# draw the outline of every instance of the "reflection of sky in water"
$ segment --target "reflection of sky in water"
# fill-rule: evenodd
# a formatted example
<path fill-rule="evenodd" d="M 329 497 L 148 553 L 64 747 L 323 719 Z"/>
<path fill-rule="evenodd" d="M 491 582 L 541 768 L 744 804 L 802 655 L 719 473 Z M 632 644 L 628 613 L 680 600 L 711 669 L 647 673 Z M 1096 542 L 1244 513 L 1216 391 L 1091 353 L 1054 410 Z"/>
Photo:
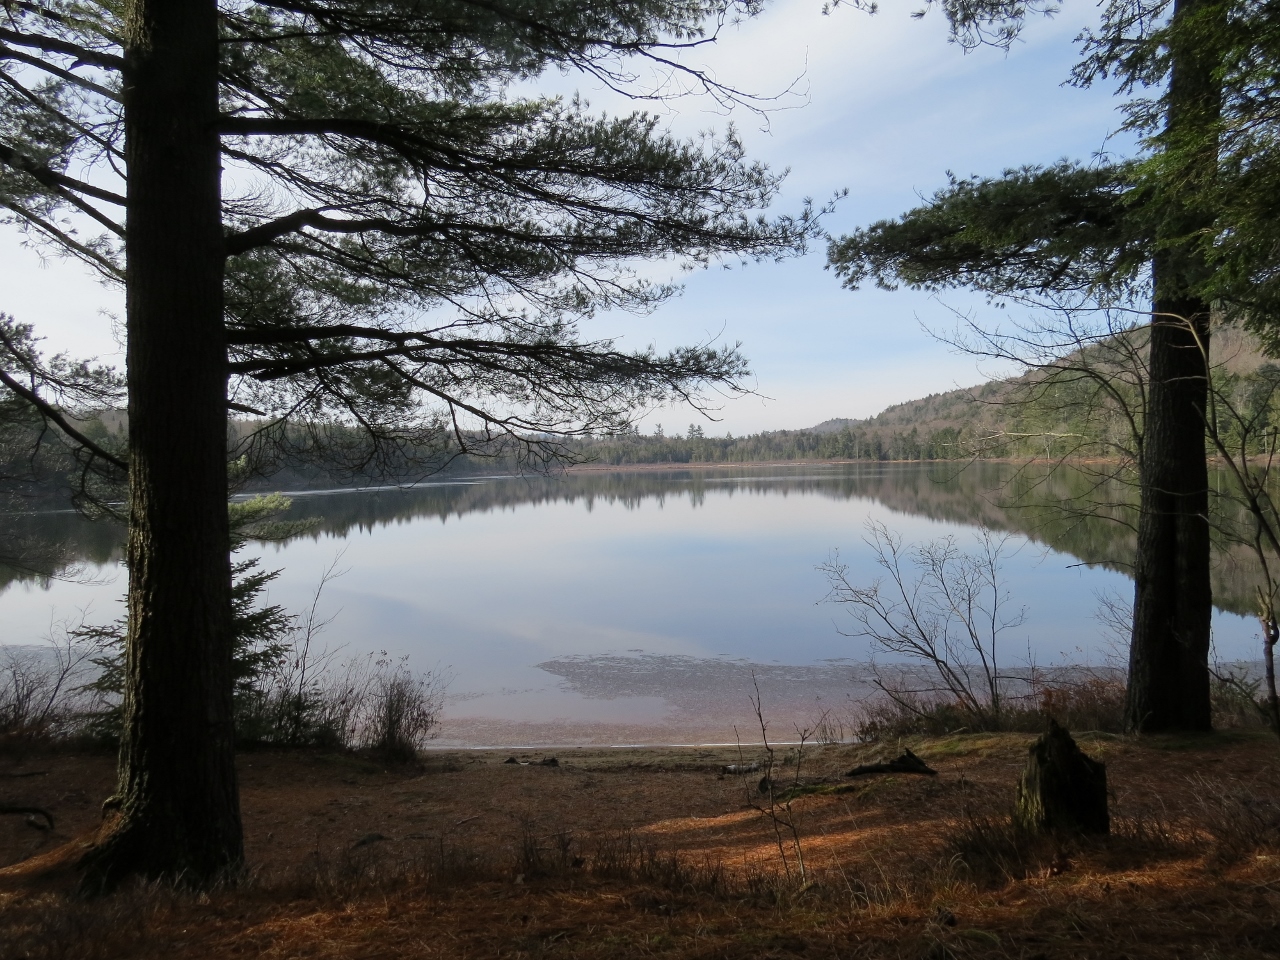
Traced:
<path fill-rule="evenodd" d="M 317 580 L 341 550 L 344 574 L 327 587 L 320 606 L 335 617 L 324 640 L 351 652 L 384 649 L 425 669 L 438 665 L 452 673 L 450 717 L 643 723 L 660 720 L 672 705 L 659 696 L 586 697 L 534 665 L 557 658 L 625 653 L 744 660 L 762 664 L 816 664 L 834 658 L 866 659 L 872 652 L 865 640 L 839 636 L 835 624 L 848 620 L 838 607 L 820 603 L 827 585 L 815 567 L 838 547 L 854 584 L 873 581 L 877 572 L 862 539 L 867 518 L 884 522 L 910 542 L 954 533 L 967 545 L 972 533 L 964 527 L 896 512 L 869 499 L 823 496 L 788 486 L 797 476 L 762 471 L 749 477 L 778 483 L 747 489 L 735 478 L 709 478 L 694 492 L 686 481 L 654 479 L 666 496 L 527 503 L 445 517 L 401 518 L 391 524 L 354 526 L 345 538 L 324 535 L 246 549 L 268 568 L 284 567 L 269 597 L 292 611 L 306 608 Z M 1021 549 L 1005 563 L 1006 581 L 1015 604 L 1028 607 L 1027 622 L 1004 637 L 1009 665 L 1026 662 L 1028 651 L 1042 665 L 1064 661 L 1102 663 L 1114 653 L 1094 617 L 1099 591 L 1132 592 L 1127 578 L 1109 570 L 1076 566 L 1074 559 L 1014 537 Z M 13 585 L 0 598 L 6 643 L 34 642 L 58 619 L 91 605 L 94 620 L 115 617 L 124 578 L 119 569 L 103 568 L 96 584 Z M 1253 622 L 1221 612 L 1215 618 L 1218 655 L 1224 659 L 1256 657 Z M 330 497 L 305 497 L 298 506 L 322 514 Z"/>

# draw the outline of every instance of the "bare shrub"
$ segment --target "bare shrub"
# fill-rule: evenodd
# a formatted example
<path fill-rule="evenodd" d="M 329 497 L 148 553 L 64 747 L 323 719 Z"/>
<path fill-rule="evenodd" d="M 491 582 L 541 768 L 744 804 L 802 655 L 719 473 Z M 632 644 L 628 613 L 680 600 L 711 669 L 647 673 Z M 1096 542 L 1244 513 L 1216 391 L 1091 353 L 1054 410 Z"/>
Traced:
<path fill-rule="evenodd" d="M 413 759 L 429 739 L 433 738 L 443 704 L 443 685 L 439 677 L 430 673 L 414 674 L 408 667 L 407 658 L 391 662 L 385 655 L 376 661 L 370 681 L 362 727 L 363 746 L 385 759 L 404 761 Z"/>
<path fill-rule="evenodd" d="M 286 661 L 255 683 L 238 718 L 240 737 L 264 743 L 367 750 L 382 759 L 394 762 L 410 761 L 433 736 L 442 711 L 447 679 L 437 672 L 413 672 L 406 656 L 395 660 L 383 651 L 336 661 L 332 652 L 296 646 Z"/>
<path fill-rule="evenodd" d="M 23 738 L 46 734 L 53 720 L 56 699 L 60 686 L 55 665 L 50 664 L 40 649 L 27 647 L 6 647 L 0 658 L 0 735 Z"/>
<path fill-rule="evenodd" d="M 252 730 L 261 741 L 365 749 L 390 762 L 410 761 L 434 734 L 441 713 L 447 681 L 439 672 L 413 672 L 406 657 L 392 659 L 385 650 L 336 662 L 336 652 L 320 644 L 320 635 L 333 619 L 320 614 L 320 601 L 326 586 L 343 572 L 338 570 L 341 554 L 324 570 L 305 615 L 293 617 L 275 655 L 266 659 L 263 668 L 246 688 L 245 705 L 238 723 L 244 737 Z"/>
<path fill-rule="evenodd" d="M 319 672 L 312 687 L 307 692 L 307 722 L 310 739 L 315 742 L 366 750 L 385 760 L 399 762 L 412 760 L 433 736 L 442 711 L 447 680 L 443 675 L 429 671 L 416 673 L 410 669 L 407 656 L 394 660 L 383 651 L 347 659 L 335 667 L 327 666 Z"/>
<path fill-rule="evenodd" d="M 1249 664 L 1215 664 L 1210 671 L 1210 697 L 1213 725 L 1216 729 L 1267 729 L 1273 725 L 1268 693 L 1263 690 L 1264 678 Z"/>
<path fill-rule="evenodd" d="M 849 582 L 847 567 L 836 554 L 819 567 L 829 581 L 828 601 L 843 604 L 858 627 L 846 635 L 869 637 L 878 648 L 910 666 L 877 674 L 874 681 L 881 691 L 909 714 L 945 702 L 968 717 L 965 726 L 981 729 L 1001 729 L 1008 683 L 1018 675 L 1002 673 L 1001 635 L 1025 621 L 1025 610 L 1010 612 L 1010 597 L 1001 580 L 1001 566 L 1010 538 L 981 527 L 974 552 L 962 551 L 955 537 L 943 537 L 920 545 L 909 545 L 880 522 L 868 521 L 866 541 L 884 575 L 866 587 Z"/>
<path fill-rule="evenodd" d="M 814 743 L 823 746 L 839 745 L 845 743 L 856 735 L 856 727 L 845 719 L 832 716 L 831 711 L 825 709 L 811 725 Z"/>
<path fill-rule="evenodd" d="M 758 792 L 764 795 L 764 802 L 758 803 L 753 795 L 748 791 L 748 805 L 757 810 L 769 820 L 773 828 L 781 865 L 788 881 L 792 881 L 793 869 L 787 852 L 789 847 L 794 855 L 796 880 L 803 885 L 808 879 L 803 849 L 792 799 L 775 779 L 775 771 L 781 771 L 774 746 L 770 743 L 767 732 L 768 722 L 764 715 L 763 700 L 758 681 L 753 672 L 752 677 L 754 692 L 750 699 L 761 733 L 765 755 L 764 776 L 759 782 Z M 813 728 L 796 728 L 799 741 L 795 757 L 795 775 L 793 785 L 799 786 L 805 744 L 814 734 Z M 784 830 L 789 840 L 784 842 Z"/>
<path fill-rule="evenodd" d="M 949 701 L 938 699 L 929 700 L 900 690 L 896 696 L 882 696 L 870 698 L 861 702 L 855 724 L 856 737 L 863 742 L 891 740 L 906 736 L 938 736 L 969 729 L 970 714 Z"/>
<path fill-rule="evenodd" d="M 94 660 L 99 648 L 79 634 L 80 627 L 70 621 L 56 624 L 41 646 L 6 646 L 0 654 L 0 736 L 12 741 L 69 737 L 84 731 L 101 699 L 96 692 L 84 686 L 96 672 Z"/>

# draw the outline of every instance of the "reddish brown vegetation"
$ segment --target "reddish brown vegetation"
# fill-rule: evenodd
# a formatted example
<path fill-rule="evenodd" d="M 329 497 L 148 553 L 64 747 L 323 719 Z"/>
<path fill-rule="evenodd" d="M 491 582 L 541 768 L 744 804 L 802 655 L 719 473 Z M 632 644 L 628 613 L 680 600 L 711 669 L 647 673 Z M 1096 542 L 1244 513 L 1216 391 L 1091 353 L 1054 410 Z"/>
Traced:
<path fill-rule="evenodd" d="M 150 887 L 87 902 L 67 896 L 73 872 L 51 868 L 58 844 L 94 830 L 113 779 L 112 758 L 52 753 L 0 758 L 0 799 L 45 806 L 58 821 L 51 838 L 16 816 L 0 819 L 0 863 L 26 862 L 0 873 L 0 957 L 175 958 L 214 956 L 317 957 L 882 957 L 886 958 L 1265 957 L 1280 952 L 1280 775 L 1274 740 L 1252 735 L 1141 741 L 1080 737 L 1083 748 L 1106 761 L 1113 798 L 1113 836 L 1103 841 L 1032 841 L 1011 829 L 1007 816 L 1030 736 L 1003 733 L 911 742 L 940 776 L 843 781 L 838 774 L 875 757 L 874 747 L 812 747 L 804 759 L 806 794 L 792 801 L 812 882 L 805 889 L 784 879 L 773 830 L 759 810 L 758 774 L 741 779 L 719 772 L 737 753 L 723 750 L 560 751 L 559 766 L 504 764 L 505 754 L 459 752 L 433 757 L 422 767 L 388 771 L 355 757 L 299 753 L 252 753 L 240 757 L 247 849 L 253 873 L 239 888 L 197 897 Z"/>

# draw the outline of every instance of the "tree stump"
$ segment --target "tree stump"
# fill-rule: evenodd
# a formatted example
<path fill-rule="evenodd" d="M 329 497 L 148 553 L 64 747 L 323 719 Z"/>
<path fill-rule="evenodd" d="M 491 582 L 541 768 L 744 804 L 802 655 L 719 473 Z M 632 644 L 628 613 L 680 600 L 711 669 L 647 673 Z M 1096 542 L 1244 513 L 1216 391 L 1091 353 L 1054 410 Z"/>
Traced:
<path fill-rule="evenodd" d="M 1064 832 L 1095 834 L 1109 834 L 1109 820 L 1105 764 L 1085 755 L 1067 731 L 1050 718 L 1047 732 L 1030 747 L 1028 762 L 1018 786 L 1016 817 L 1021 826 L 1035 833 Z"/>

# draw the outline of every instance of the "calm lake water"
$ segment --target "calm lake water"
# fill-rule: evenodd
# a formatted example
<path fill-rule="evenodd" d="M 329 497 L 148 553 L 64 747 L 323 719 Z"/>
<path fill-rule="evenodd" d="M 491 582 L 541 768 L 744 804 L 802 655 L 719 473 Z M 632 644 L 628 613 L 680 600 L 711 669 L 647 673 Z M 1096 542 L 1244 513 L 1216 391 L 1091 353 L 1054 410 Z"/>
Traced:
<path fill-rule="evenodd" d="M 867 520 L 880 521 L 912 543 L 953 534 L 967 547 L 979 521 L 1012 532 L 1004 573 L 1015 606 L 1026 606 L 1027 619 L 1003 641 L 1008 664 L 1106 663 L 1118 650 L 1094 617 L 1102 592 L 1131 596 L 1131 585 L 1120 569 L 1129 546 L 1118 525 L 1047 522 L 1043 512 L 1007 508 L 1011 466 L 983 463 L 962 471 L 912 463 L 576 473 L 553 478 L 465 478 L 400 489 L 295 493 L 290 515 L 318 519 L 311 532 L 282 544 L 253 544 L 243 552 L 282 572 L 269 597 L 293 611 L 305 609 L 324 570 L 336 561 L 343 574 L 330 582 L 320 598 L 321 614 L 333 617 L 322 642 L 346 655 L 380 649 L 451 677 L 441 744 L 489 745 L 733 741 L 735 725 L 746 740 L 755 724 L 747 697 L 755 673 L 774 735 L 786 740 L 793 727 L 828 709 L 839 718 L 866 689 L 858 665 L 874 653 L 866 640 L 839 634 L 853 622 L 825 598 L 827 583 L 816 567 L 838 549 L 853 583 L 870 583 L 878 572 L 864 538 Z M 10 580 L 0 596 L 3 643 L 37 643 L 53 623 L 88 610 L 91 621 L 118 617 L 124 580 L 117 532 L 64 514 L 22 518 L 24 533 L 56 543 L 63 559 L 79 561 L 79 579 Z M 1253 620 L 1222 610 L 1214 616 L 1216 653 L 1222 660 L 1255 659 L 1258 643 Z M 1224 561 L 1216 572 L 1219 597 L 1247 596 L 1240 572 Z M 1069 476 L 1041 492 L 1050 500 L 1072 496 Z"/>

